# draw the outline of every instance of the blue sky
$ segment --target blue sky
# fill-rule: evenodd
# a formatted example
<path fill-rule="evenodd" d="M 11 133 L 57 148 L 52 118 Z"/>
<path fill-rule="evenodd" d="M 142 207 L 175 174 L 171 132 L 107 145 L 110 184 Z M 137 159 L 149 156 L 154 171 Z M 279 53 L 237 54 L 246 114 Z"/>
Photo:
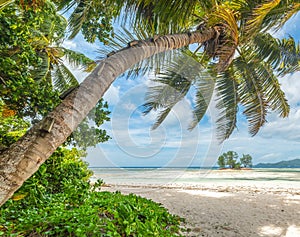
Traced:
<path fill-rule="evenodd" d="M 239 155 L 250 154 L 253 158 L 254 164 L 261 162 L 272 162 L 300 158 L 300 73 L 295 73 L 279 79 L 285 92 L 291 107 L 290 117 L 283 119 L 274 114 L 269 114 L 268 122 L 255 137 L 251 137 L 248 133 L 247 123 L 244 117 L 238 115 L 238 129 L 221 145 L 216 139 L 214 120 L 217 112 L 214 108 L 214 101 L 203 120 L 191 133 L 187 128 L 192 118 L 191 108 L 193 102 L 189 97 L 176 105 L 174 109 L 160 127 L 155 130 L 151 130 L 151 126 L 154 122 L 157 114 L 151 112 L 146 116 L 141 115 L 141 106 L 144 102 L 147 87 L 153 85 L 146 76 L 127 80 L 123 77 L 118 78 L 106 93 L 104 97 L 108 102 L 111 110 L 111 121 L 103 125 L 112 138 L 110 141 L 89 149 L 87 160 L 91 166 L 109 167 L 140 166 L 171 167 L 178 166 L 182 167 L 193 166 L 214 166 L 219 155 L 229 150 L 235 150 Z M 65 41 L 65 47 L 81 52 L 92 58 L 99 56 L 97 52 L 98 44 L 89 44 L 84 41 L 81 35 L 70 41 Z M 283 37 L 289 34 L 299 41 L 300 35 L 296 22 L 300 20 L 300 14 L 289 21 L 280 32 L 276 33 L 277 37 Z M 87 75 L 76 70 L 77 77 L 81 80 Z"/>

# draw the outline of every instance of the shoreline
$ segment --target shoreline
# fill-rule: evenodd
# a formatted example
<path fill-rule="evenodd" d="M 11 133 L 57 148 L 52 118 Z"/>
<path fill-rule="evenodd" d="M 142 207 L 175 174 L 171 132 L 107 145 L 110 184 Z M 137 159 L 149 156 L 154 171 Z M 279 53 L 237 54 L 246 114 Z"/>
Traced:
<path fill-rule="evenodd" d="M 207 185 L 168 185 L 150 184 L 144 185 L 146 184 L 103 184 L 101 189 L 113 190 L 117 189 L 126 190 L 136 189 L 143 190 L 151 189 L 156 190 L 177 190 L 204 191 L 240 194 L 238 193 L 247 194 L 254 194 L 252 193 L 261 194 L 265 194 L 290 195 L 299 196 L 300 201 L 300 189 L 296 188 L 286 187 L 260 187 L 256 185 L 255 186 L 225 185 L 217 185 L 213 186 Z M 299 212 L 300 215 L 300 209 Z"/>
<path fill-rule="evenodd" d="M 186 219 L 185 227 L 192 231 L 183 233 L 184 236 L 205 236 L 209 237 L 228 236 L 236 237 L 245 236 L 249 237 L 266 236 L 291 237 L 300 236 L 300 189 L 295 185 L 296 187 L 287 186 L 281 183 L 276 187 L 272 181 L 267 187 L 264 183 L 257 184 L 250 181 L 246 184 L 240 182 L 232 183 L 200 183 L 196 185 L 177 183 L 169 184 L 121 183 L 113 183 L 104 185 L 100 191 L 119 191 L 124 194 L 132 193 L 150 199 L 161 204 L 168 209 L 170 213 L 175 214 Z"/>

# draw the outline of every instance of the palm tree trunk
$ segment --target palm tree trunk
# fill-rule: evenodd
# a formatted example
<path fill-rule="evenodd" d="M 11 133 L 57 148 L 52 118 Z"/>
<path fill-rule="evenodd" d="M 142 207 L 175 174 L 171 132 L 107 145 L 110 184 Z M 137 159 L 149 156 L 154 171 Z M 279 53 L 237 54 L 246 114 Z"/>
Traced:
<path fill-rule="evenodd" d="M 135 64 L 153 55 L 158 53 L 183 47 L 193 43 L 202 43 L 216 36 L 215 29 L 209 29 L 202 32 L 196 32 L 163 36 L 158 38 L 154 42 L 150 40 L 140 41 L 136 45 L 129 47 L 129 46 L 102 61 L 92 73 L 70 94 L 51 112 L 39 123 L 31 128 L 21 139 L 1 154 L 0 163 L 0 206 L 4 204 L 23 183 L 27 179 L 38 170 L 40 166 L 67 138 L 87 115 L 88 113 L 96 104 L 117 77 Z"/>

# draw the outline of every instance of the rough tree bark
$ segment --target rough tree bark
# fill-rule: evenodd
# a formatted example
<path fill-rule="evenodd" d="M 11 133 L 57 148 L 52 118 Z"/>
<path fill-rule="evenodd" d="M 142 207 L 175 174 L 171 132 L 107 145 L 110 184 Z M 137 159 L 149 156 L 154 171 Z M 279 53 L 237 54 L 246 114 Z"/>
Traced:
<path fill-rule="evenodd" d="M 193 43 L 202 43 L 215 37 L 216 33 L 214 29 L 208 29 L 202 32 L 198 31 L 190 33 L 178 34 L 162 36 L 155 40 L 151 40 L 139 41 L 135 46 L 130 46 L 103 60 L 88 77 L 51 112 L 38 124 L 34 126 L 17 142 L 0 154 L 0 207 L 4 204 L 23 183 L 27 179 L 38 170 L 40 166 L 67 138 L 87 115 L 96 104 L 117 77 L 135 64 L 153 55 L 158 53 L 183 47 Z M 42 128 L 47 121 L 48 129 Z"/>

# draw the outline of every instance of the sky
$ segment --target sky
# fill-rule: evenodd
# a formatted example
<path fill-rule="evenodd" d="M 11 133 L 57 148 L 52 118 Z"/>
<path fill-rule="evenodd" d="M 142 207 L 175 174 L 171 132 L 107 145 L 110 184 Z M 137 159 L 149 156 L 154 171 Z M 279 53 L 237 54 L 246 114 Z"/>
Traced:
<path fill-rule="evenodd" d="M 300 72 L 279 79 L 291 107 L 289 118 L 279 118 L 277 114 L 270 114 L 267 118 L 268 122 L 254 138 L 249 135 L 247 121 L 239 112 L 237 128 L 229 139 L 221 144 L 216 138 L 215 120 L 218 112 L 214 108 L 215 102 L 213 100 L 204 118 L 193 131 L 186 130 L 192 118 L 192 113 L 191 109 L 193 104 L 192 94 L 176 105 L 164 122 L 155 131 L 151 128 L 158 114 L 151 112 L 145 116 L 141 113 L 148 87 L 155 85 L 149 79 L 150 75 L 133 79 L 122 77 L 118 78 L 104 95 L 104 99 L 108 101 L 111 121 L 104 124 L 101 128 L 106 130 L 112 138 L 108 142 L 99 144 L 95 147 L 88 149 L 87 161 L 91 167 L 180 167 L 199 166 L 211 167 L 215 166 L 219 155 L 230 150 L 236 151 L 239 155 L 248 154 L 252 156 L 254 164 L 261 163 L 269 163 L 300 158 Z M 81 52 L 94 59 L 98 57 L 99 44 L 90 44 L 84 41 L 83 37 L 80 35 L 73 40 L 64 42 L 64 47 Z M 284 37 L 293 36 L 296 40 L 300 40 L 300 33 L 296 23 L 300 21 L 300 13 L 287 23 L 280 32 L 276 32 L 276 37 Z M 86 77 L 85 73 L 74 70 L 77 77 L 81 81 Z"/>

